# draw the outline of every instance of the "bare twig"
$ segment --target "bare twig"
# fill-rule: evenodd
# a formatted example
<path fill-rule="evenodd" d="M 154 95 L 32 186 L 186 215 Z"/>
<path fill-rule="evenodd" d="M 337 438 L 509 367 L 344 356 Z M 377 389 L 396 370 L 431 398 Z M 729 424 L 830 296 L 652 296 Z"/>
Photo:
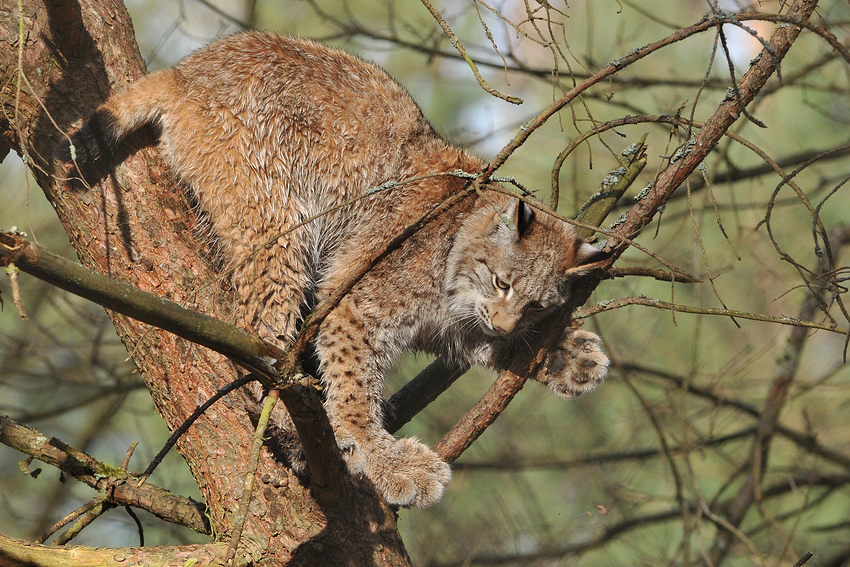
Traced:
<path fill-rule="evenodd" d="M 740 98 L 724 101 L 696 135 L 691 139 L 659 177 L 650 191 L 630 209 L 624 223 L 617 228 L 618 233 L 633 237 L 647 225 L 673 192 L 685 181 L 716 145 L 728 129 L 739 117 L 739 106 L 749 104 L 767 81 L 800 33 L 802 23 L 806 22 L 818 4 L 816 0 L 798 0 L 789 7 L 786 17 L 800 23 L 777 28 L 769 40 L 770 53 L 764 53 L 747 71 L 737 86 Z M 622 243 L 609 243 L 608 248 L 617 256 L 625 249 Z"/>
<path fill-rule="evenodd" d="M 226 565 L 233 565 L 240 540 L 248 515 L 250 503 L 252 499 L 257 470 L 259 464 L 260 454 L 264 441 L 265 432 L 272 412 L 279 398 L 279 390 L 272 390 L 266 398 L 253 436 L 250 456 L 242 488 L 242 494 L 236 514 L 233 520 L 233 527 L 226 557 Z"/>
<path fill-rule="evenodd" d="M 85 510 L 80 513 L 78 518 L 74 524 L 67 530 L 56 538 L 56 545 L 65 545 L 77 536 L 81 531 L 92 523 L 98 518 L 115 506 L 109 502 L 109 498 L 105 493 L 92 499 L 88 505 L 84 506 Z"/>
<path fill-rule="evenodd" d="M 638 266 L 616 266 L 611 268 L 607 271 L 606 276 L 612 278 L 626 277 L 630 276 L 647 277 L 662 281 L 682 283 L 700 283 L 702 280 L 696 276 L 663 270 Z"/>
<path fill-rule="evenodd" d="M 451 43 L 458 51 L 461 56 L 468 64 L 480 86 L 490 94 L 513 104 L 520 104 L 523 102 L 520 98 L 503 94 L 491 87 L 481 75 L 474 60 L 468 54 L 462 44 L 443 18 L 429 0 L 421 0 L 422 4 L 426 7 L 438 23 Z"/>
<path fill-rule="evenodd" d="M 51 526 L 35 540 L 39 543 L 43 543 L 55 533 L 87 512 L 96 506 L 103 504 L 105 496 L 103 495 L 99 495 L 82 506 L 74 510 L 56 522 Z"/>
<path fill-rule="evenodd" d="M 24 320 L 28 320 L 28 316 L 24 307 L 20 291 L 19 281 L 17 277 L 18 273 L 18 269 L 12 262 L 6 266 L 5 270 L 9 280 L 13 299 L 13 303 L 18 312 L 19 316 Z M 2 306 L 2 300 L 0 300 L 0 306 Z"/>
<path fill-rule="evenodd" d="M 672 303 L 645 296 L 633 296 L 614 300 L 602 302 L 594 306 L 578 310 L 575 315 L 575 319 L 583 319 L 607 311 L 630 305 L 639 305 L 683 313 L 723 316 L 758 321 L 787 325 L 794 327 L 826 330 L 847 336 L 848 330 L 837 326 L 804 319 L 753 313 L 730 309 L 698 307 Z"/>
<path fill-rule="evenodd" d="M 212 397 L 202 404 L 188 417 L 184 421 L 178 428 L 173 431 L 169 438 L 142 474 L 139 484 L 145 483 L 179 439 L 203 413 L 217 401 L 229 393 L 257 379 L 253 374 L 249 374 L 234 381 L 219 389 Z"/>

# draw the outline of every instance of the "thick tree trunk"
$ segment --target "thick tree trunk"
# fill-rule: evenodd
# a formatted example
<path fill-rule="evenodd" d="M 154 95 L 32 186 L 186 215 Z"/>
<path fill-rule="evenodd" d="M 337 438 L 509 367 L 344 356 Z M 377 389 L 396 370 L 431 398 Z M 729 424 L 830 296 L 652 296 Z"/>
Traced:
<path fill-rule="evenodd" d="M 137 135 L 124 147 L 132 147 L 121 163 L 89 188 L 59 178 L 51 159 L 53 148 L 73 122 L 87 115 L 114 90 L 145 73 L 128 14 L 120 1 L 25 0 L 22 15 L 15 0 L 0 0 L 0 15 L 5 30 L 0 51 L 3 114 L 0 120 L 0 157 L 11 149 L 23 156 L 59 216 L 82 263 L 105 274 L 216 317 L 230 321 L 230 295 L 218 278 L 206 246 L 193 231 L 194 222 L 186 197 L 159 159 L 150 134 Z M 409 561 L 396 528 L 395 516 L 368 487 L 351 488 L 334 508 L 322 510 L 302 483 L 264 451 L 260 461 L 250 514 L 243 533 L 239 559 L 269 565 L 407 565 Z M 172 430 L 219 388 L 237 377 L 235 366 L 224 357 L 165 332 L 115 313 L 108 314 L 145 380 L 160 414 Z M 244 395 L 236 394 L 212 406 L 180 440 L 177 447 L 185 458 L 207 504 L 212 531 L 219 541 L 227 541 L 242 491 L 254 424 L 245 409 Z M 196 554 L 202 564 L 224 547 L 213 547 L 186 547 L 180 563 Z M 133 556 L 145 564 L 144 550 L 135 550 Z"/>

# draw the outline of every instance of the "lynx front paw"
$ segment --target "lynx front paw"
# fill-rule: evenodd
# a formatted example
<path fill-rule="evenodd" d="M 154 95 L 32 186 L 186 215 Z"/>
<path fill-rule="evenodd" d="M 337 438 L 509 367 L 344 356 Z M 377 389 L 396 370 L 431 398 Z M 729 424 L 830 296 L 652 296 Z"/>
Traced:
<path fill-rule="evenodd" d="M 426 507 L 438 501 L 441 497 L 445 488 L 451 480 L 450 466 L 439 458 L 439 456 L 415 438 L 406 438 L 398 439 L 382 439 L 378 449 L 372 452 L 367 458 L 365 473 L 390 505 Z"/>
<path fill-rule="evenodd" d="M 385 432 L 355 440 L 352 435 L 337 431 L 337 438 L 350 472 L 354 474 L 364 473 L 390 505 L 426 507 L 438 501 L 451 479 L 451 467 L 426 446 L 414 438 L 396 439 Z"/>
<path fill-rule="evenodd" d="M 587 331 L 579 330 L 573 331 L 568 329 L 562 337 L 559 345 L 552 349 L 547 356 L 544 366 L 536 378 L 564 399 L 572 399 L 596 388 L 607 376 L 608 359 L 601 349 L 599 337 Z"/>

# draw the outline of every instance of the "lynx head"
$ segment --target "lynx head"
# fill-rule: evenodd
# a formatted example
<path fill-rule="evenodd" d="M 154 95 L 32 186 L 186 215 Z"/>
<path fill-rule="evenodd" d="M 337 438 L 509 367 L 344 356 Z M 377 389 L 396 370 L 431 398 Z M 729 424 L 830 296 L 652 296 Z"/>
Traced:
<path fill-rule="evenodd" d="M 570 225 L 543 213 L 534 211 L 528 204 L 516 198 L 508 198 L 506 203 L 500 194 L 490 194 L 488 202 L 465 219 L 458 232 L 448 257 L 445 286 L 453 315 L 466 326 L 476 326 L 488 336 L 500 336 L 522 332 L 552 309 L 561 306 L 569 297 L 571 280 L 592 270 L 595 262 L 602 259 L 601 251 L 577 237 Z"/>

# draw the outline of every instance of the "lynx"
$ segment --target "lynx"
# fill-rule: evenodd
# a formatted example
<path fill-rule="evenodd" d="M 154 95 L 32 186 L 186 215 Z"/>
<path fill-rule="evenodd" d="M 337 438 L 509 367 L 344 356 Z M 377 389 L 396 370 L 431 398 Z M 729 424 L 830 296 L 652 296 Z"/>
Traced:
<path fill-rule="evenodd" d="M 195 195 L 230 265 L 238 321 L 263 337 L 285 348 L 294 339 L 305 313 L 336 289 L 354 264 L 384 247 L 405 228 L 469 182 L 453 172 L 475 173 L 483 169 L 484 161 L 445 142 L 433 129 L 409 94 L 383 70 L 352 55 L 308 40 L 251 31 L 221 39 L 187 57 L 175 68 L 151 73 L 108 99 L 58 151 L 61 159 L 81 165 L 111 154 L 124 137 L 146 123 L 159 127 L 161 150 L 173 170 Z M 535 327 L 568 299 L 571 281 L 593 269 L 600 250 L 576 237 L 571 226 L 491 184 L 465 198 L 424 227 L 368 272 L 324 321 L 314 344 L 329 416 L 351 474 L 364 474 L 391 505 L 423 507 L 438 501 L 451 478 L 450 466 L 415 438 L 396 439 L 382 427 L 383 375 L 402 352 L 413 350 L 442 355 L 457 362 L 501 369 L 515 352 L 535 342 Z M 594 388 L 605 378 L 608 362 L 594 334 L 579 330 L 565 332 L 540 380 L 566 400 Z"/>

